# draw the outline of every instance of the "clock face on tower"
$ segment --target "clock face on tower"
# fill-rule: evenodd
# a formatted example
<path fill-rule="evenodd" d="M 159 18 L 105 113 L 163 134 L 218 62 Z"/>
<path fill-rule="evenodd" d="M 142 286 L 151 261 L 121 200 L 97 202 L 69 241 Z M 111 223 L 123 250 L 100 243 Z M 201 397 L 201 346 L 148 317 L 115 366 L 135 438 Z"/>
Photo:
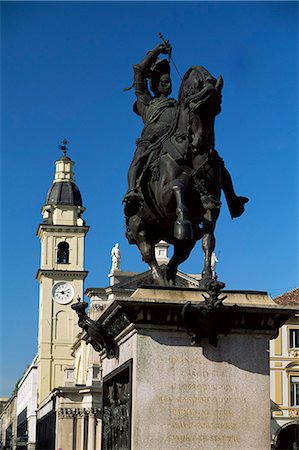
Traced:
<path fill-rule="evenodd" d="M 62 304 L 67 304 L 71 302 L 74 296 L 74 290 L 73 286 L 69 283 L 64 281 L 60 281 L 55 284 L 52 289 L 52 297 L 57 303 Z"/>

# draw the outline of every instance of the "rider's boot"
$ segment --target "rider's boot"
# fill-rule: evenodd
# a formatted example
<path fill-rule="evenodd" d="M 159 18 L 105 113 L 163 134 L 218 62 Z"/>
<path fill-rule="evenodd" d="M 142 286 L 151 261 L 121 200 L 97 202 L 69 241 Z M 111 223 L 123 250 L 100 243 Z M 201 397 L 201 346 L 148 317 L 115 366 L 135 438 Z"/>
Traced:
<path fill-rule="evenodd" d="M 230 200 L 226 194 L 226 198 L 231 217 L 236 218 L 240 216 L 244 213 L 245 209 L 245 204 L 250 200 L 246 197 L 240 196 L 236 196 Z"/>
<path fill-rule="evenodd" d="M 193 229 L 192 224 L 188 218 L 188 211 L 184 203 L 183 198 L 183 194 L 182 190 L 179 186 L 175 186 L 173 189 L 176 198 L 177 204 L 176 213 L 177 219 L 174 224 L 174 237 L 179 240 L 193 240 Z"/>
<path fill-rule="evenodd" d="M 190 221 L 180 217 L 178 217 L 174 224 L 174 237 L 179 240 L 192 240 L 193 238 L 193 229 L 192 225 Z"/>
<path fill-rule="evenodd" d="M 136 186 L 137 182 L 137 177 L 139 170 L 139 166 L 141 165 L 131 164 L 131 166 L 128 173 L 128 189 L 123 199 L 122 203 L 129 204 L 138 208 L 143 202 L 143 196 Z"/>
<path fill-rule="evenodd" d="M 229 173 L 223 163 L 221 173 L 221 189 L 223 190 L 232 219 L 240 216 L 244 213 L 245 209 L 245 204 L 250 200 L 246 197 L 242 196 L 237 196 L 234 190 L 231 177 Z"/>

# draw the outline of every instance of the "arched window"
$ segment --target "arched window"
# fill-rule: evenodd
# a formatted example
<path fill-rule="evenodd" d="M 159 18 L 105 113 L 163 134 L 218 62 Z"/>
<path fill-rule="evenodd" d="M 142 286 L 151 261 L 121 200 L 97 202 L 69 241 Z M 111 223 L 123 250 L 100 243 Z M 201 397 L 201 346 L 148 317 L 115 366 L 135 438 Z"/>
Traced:
<path fill-rule="evenodd" d="M 299 406 L 299 366 L 297 362 L 298 361 L 294 361 L 287 365 L 286 370 L 288 375 L 289 381 L 289 406 L 298 408 Z"/>
<path fill-rule="evenodd" d="M 277 436 L 277 440 L 276 444 L 274 448 L 278 450 L 298 450 L 299 448 L 299 426 L 298 422 L 293 422 L 282 427 L 279 431 Z"/>
<path fill-rule="evenodd" d="M 69 244 L 65 242 L 62 242 L 58 244 L 57 259 L 57 263 L 62 264 L 68 264 L 69 262 Z"/>
<path fill-rule="evenodd" d="M 298 407 L 299 405 L 299 376 L 298 372 L 296 377 L 296 375 L 291 375 L 290 378 L 290 406 Z"/>

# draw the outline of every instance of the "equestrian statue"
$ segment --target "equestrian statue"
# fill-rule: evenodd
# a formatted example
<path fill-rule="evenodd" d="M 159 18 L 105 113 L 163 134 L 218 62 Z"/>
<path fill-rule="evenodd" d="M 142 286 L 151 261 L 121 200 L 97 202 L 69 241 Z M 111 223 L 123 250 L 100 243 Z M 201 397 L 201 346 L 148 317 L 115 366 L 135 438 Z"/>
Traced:
<path fill-rule="evenodd" d="M 151 268 L 154 283 L 163 286 L 175 285 L 175 279 L 178 266 L 186 260 L 197 241 L 201 239 L 204 253 L 204 264 L 200 286 L 204 288 L 214 277 L 211 261 L 212 254 L 215 248 L 214 232 L 221 205 L 220 197 L 223 190 L 232 219 L 240 216 L 244 211 L 244 206 L 248 199 L 235 194 L 231 177 L 215 147 L 214 127 L 215 117 L 221 110 L 221 93 L 224 79 L 220 76 L 216 80 L 203 66 L 193 66 L 187 71 L 182 80 L 177 100 L 169 97 L 172 91 L 170 73 L 171 45 L 162 38 L 162 43 L 150 50 L 139 64 L 134 65 L 134 84 L 136 99 L 132 110 L 142 118 L 144 125 L 141 136 L 136 142 L 136 150 L 128 172 L 128 190 L 123 200 L 126 225 L 126 236 L 130 244 L 136 244 L 141 252 L 142 258 Z M 174 251 L 165 271 L 158 264 L 155 257 L 155 246 L 161 239 L 173 245 Z M 168 55 L 169 59 L 158 59 L 161 54 Z"/>

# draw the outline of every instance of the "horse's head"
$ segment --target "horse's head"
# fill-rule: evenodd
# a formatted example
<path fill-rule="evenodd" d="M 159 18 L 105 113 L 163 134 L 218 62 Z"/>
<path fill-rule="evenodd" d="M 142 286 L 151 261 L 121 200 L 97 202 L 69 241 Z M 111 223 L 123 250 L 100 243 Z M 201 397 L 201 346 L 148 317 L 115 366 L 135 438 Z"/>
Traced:
<path fill-rule="evenodd" d="M 208 113 L 208 111 L 215 116 L 217 114 L 221 111 L 221 92 L 223 85 L 223 80 L 221 74 L 217 80 L 202 66 L 192 66 L 185 74 L 182 80 L 179 93 L 178 100 L 179 104 L 184 108 L 189 107 L 193 111 L 199 112 L 202 110 Z"/>
<path fill-rule="evenodd" d="M 214 137 L 214 123 L 215 117 L 221 110 L 221 92 L 223 85 L 223 81 L 221 76 L 216 80 L 203 66 L 192 66 L 186 73 L 183 78 L 180 89 L 178 98 L 178 102 L 180 106 L 180 117 L 178 127 L 180 132 L 187 133 L 189 146 L 191 151 L 192 159 L 198 155 L 203 155 L 208 153 L 215 146 Z"/>

